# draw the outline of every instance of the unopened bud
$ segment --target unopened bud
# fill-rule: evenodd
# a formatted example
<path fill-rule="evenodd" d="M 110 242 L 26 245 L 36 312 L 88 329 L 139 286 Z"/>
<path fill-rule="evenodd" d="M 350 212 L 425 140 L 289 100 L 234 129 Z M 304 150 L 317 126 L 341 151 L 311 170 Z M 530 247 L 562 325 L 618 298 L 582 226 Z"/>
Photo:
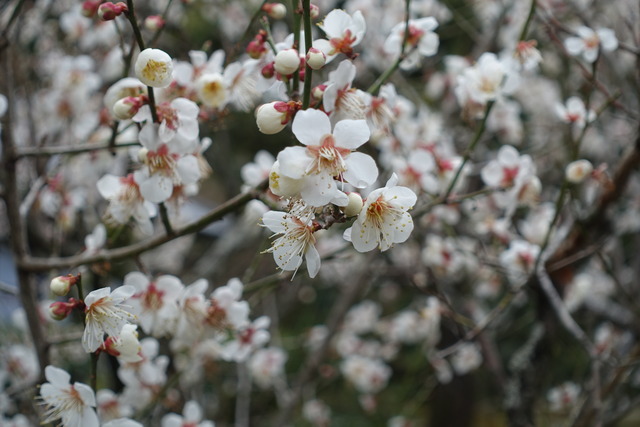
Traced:
<path fill-rule="evenodd" d="M 253 59 L 258 59 L 262 57 L 262 56 L 267 50 L 263 43 L 257 40 L 253 40 L 247 44 L 246 53 Z"/>
<path fill-rule="evenodd" d="M 348 193 L 348 203 L 344 210 L 344 214 L 348 217 L 352 217 L 358 215 L 362 209 L 363 205 L 363 200 L 360 194 L 355 192 L 350 192 L 352 193 Z"/>
<path fill-rule="evenodd" d="M 314 99 L 319 100 L 323 98 L 324 91 L 325 91 L 327 86 L 323 84 L 317 86 L 312 89 L 311 94 L 312 95 Z"/>
<path fill-rule="evenodd" d="M 583 182 L 588 176 L 590 176 L 593 170 L 593 165 L 589 161 L 585 159 L 580 159 L 582 160 L 577 160 L 567 165 L 565 169 L 565 176 L 567 180 L 571 183 L 576 184 Z"/>
<path fill-rule="evenodd" d="M 143 104 L 142 103 L 139 97 L 127 97 L 119 100 L 114 104 L 113 109 L 113 116 L 119 120 L 127 120 L 132 118 L 138 111 Z"/>
<path fill-rule="evenodd" d="M 320 10 L 318 6 L 313 4 L 311 4 L 310 7 L 310 15 L 311 19 L 316 19 L 318 18 L 320 14 Z"/>
<path fill-rule="evenodd" d="M 321 68 L 325 65 L 326 61 L 326 56 L 323 52 L 316 48 L 311 47 L 307 53 L 306 58 L 306 62 L 312 70 L 317 70 Z"/>
<path fill-rule="evenodd" d="M 286 49 L 281 51 L 276 55 L 275 60 L 274 67 L 277 72 L 282 75 L 287 76 L 295 72 L 299 68 L 300 64 L 300 58 L 297 49 Z"/>
<path fill-rule="evenodd" d="M 83 2 L 81 9 L 81 14 L 86 17 L 91 18 L 96 14 L 102 2 L 101 0 L 88 0 Z"/>
<path fill-rule="evenodd" d="M 73 310 L 77 308 L 81 310 L 84 309 L 84 303 L 71 297 L 68 302 L 55 302 L 50 305 L 49 309 L 49 313 L 51 317 L 55 320 L 64 320 Z"/>
<path fill-rule="evenodd" d="M 278 133 L 285 128 L 290 118 L 289 110 L 290 106 L 285 102 L 277 101 L 261 105 L 256 112 L 256 121 L 260 132 L 270 135 Z"/>
<path fill-rule="evenodd" d="M 153 16 L 148 16 L 144 21 L 144 25 L 147 30 L 152 31 L 157 31 L 164 27 L 164 26 L 166 22 L 161 16 L 157 15 L 151 15 Z"/>
<path fill-rule="evenodd" d="M 52 279 L 50 283 L 50 289 L 52 293 L 58 296 L 65 296 L 70 291 L 71 287 L 76 284 L 79 276 L 74 276 L 70 274 L 66 276 L 59 276 Z"/>
<path fill-rule="evenodd" d="M 262 9 L 270 18 L 279 20 L 284 18 L 286 16 L 287 10 L 285 5 L 281 3 L 265 3 L 262 8 Z"/>
<path fill-rule="evenodd" d="M 106 21 L 113 20 L 124 12 L 128 11 L 128 8 L 126 4 L 122 2 L 119 2 L 115 4 L 111 2 L 105 2 L 99 6 L 98 10 L 98 14 L 101 20 Z"/>
<path fill-rule="evenodd" d="M 262 76 L 267 79 L 274 77 L 275 73 L 274 63 L 272 62 L 263 67 L 261 71 Z"/>

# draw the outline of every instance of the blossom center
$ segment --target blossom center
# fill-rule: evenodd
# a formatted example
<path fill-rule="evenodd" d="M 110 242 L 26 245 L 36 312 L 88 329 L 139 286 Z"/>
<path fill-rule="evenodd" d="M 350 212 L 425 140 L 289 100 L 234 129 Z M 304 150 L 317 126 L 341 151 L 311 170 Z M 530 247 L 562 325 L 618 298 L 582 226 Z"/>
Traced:
<path fill-rule="evenodd" d="M 156 311 L 160 309 L 163 305 L 163 298 L 164 292 L 160 290 L 156 287 L 155 283 L 151 283 L 148 288 L 144 296 L 143 303 L 144 308 L 151 311 Z"/>
<path fill-rule="evenodd" d="M 356 42 L 356 37 L 352 35 L 351 30 L 347 29 L 344 33 L 342 38 L 338 37 L 332 38 L 330 39 L 330 43 L 333 49 L 331 50 L 330 55 L 333 54 L 343 53 L 348 56 L 353 56 L 353 51 L 352 44 Z"/>
<path fill-rule="evenodd" d="M 419 42 L 424 34 L 424 31 L 412 25 L 409 25 L 409 29 L 407 37 L 406 44 L 410 46 L 416 46 Z M 403 32 L 402 36 L 404 37 L 405 35 Z"/>
<path fill-rule="evenodd" d="M 154 59 L 149 59 L 141 72 L 141 73 L 144 78 L 151 81 L 157 81 L 162 80 L 168 71 L 168 67 L 167 63 L 153 60 Z"/>
<path fill-rule="evenodd" d="M 347 156 L 352 150 L 336 147 L 333 135 L 327 134 L 322 137 L 320 145 L 307 147 L 308 150 L 314 158 L 314 161 L 310 169 L 313 173 L 327 172 L 332 176 L 337 176 L 346 171 L 345 161 L 343 157 Z"/>
<path fill-rule="evenodd" d="M 150 173 L 152 174 L 156 172 L 162 172 L 170 176 L 175 167 L 176 163 L 177 156 L 170 153 L 167 144 L 162 144 L 157 151 L 149 151 L 147 157 L 147 161 Z"/>
<path fill-rule="evenodd" d="M 503 170 L 503 175 L 501 183 L 504 187 L 513 185 L 514 181 L 517 176 L 519 171 L 519 167 L 517 166 L 513 166 L 515 167 L 504 167 Z"/>
<path fill-rule="evenodd" d="M 157 108 L 158 115 L 160 120 L 164 121 L 167 127 L 173 130 L 177 130 L 179 126 L 179 120 L 177 112 L 174 108 L 172 108 L 168 102 L 160 104 Z"/>

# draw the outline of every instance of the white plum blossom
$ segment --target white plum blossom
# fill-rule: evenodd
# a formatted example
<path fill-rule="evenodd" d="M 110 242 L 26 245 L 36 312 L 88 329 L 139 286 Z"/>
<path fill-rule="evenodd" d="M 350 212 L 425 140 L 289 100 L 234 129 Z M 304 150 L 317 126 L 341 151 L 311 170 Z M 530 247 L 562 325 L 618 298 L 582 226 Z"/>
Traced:
<path fill-rule="evenodd" d="M 208 321 L 214 326 L 221 326 L 237 330 L 249 325 L 249 313 L 250 309 L 247 302 L 241 300 L 244 284 L 237 278 L 231 278 L 225 286 L 218 287 L 211 294 L 208 316 Z"/>
<path fill-rule="evenodd" d="M 377 302 L 370 300 L 365 300 L 353 306 L 347 313 L 344 320 L 343 329 L 351 333 L 358 334 L 364 334 L 371 331 L 375 326 L 382 311 L 381 307 Z"/>
<path fill-rule="evenodd" d="M 547 394 L 547 399 L 550 404 L 550 409 L 553 411 L 559 411 L 571 409 L 575 406 L 578 400 L 581 390 L 580 386 L 570 381 L 568 381 L 549 390 Z"/>
<path fill-rule="evenodd" d="M 192 141 L 198 138 L 199 134 L 198 116 L 200 110 L 196 103 L 188 99 L 179 97 L 174 99 L 169 102 L 162 102 L 156 106 L 158 117 L 161 123 L 158 129 L 158 136 L 161 142 L 167 143 L 173 139 L 177 134 L 181 139 Z M 137 114 L 131 119 L 136 122 L 151 121 L 152 119 L 150 107 L 148 104 L 141 107 Z"/>
<path fill-rule="evenodd" d="M 586 123 L 591 122 L 596 119 L 596 113 L 591 109 L 587 110 L 585 105 L 581 98 L 574 96 L 566 100 L 566 105 L 558 104 L 555 105 L 555 110 L 556 114 L 563 122 L 573 124 L 580 128 L 586 125 Z"/>
<path fill-rule="evenodd" d="M 523 240 L 515 240 L 510 243 L 509 248 L 500 254 L 500 263 L 507 271 L 509 277 L 513 285 L 519 285 L 526 276 L 532 272 L 537 258 L 540 251 L 540 246 L 536 245 Z"/>
<path fill-rule="evenodd" d="M 505 62 L 501 60 L 493 53 L 484 53 L 473 66 L 464 69 L 461 74 L 457 76 L 457 85 L 455 89 L 455 93 L 459 103 L 467 113 L 474 117 L 481 117 L 483 113 L 484 107 L 488 102 L 497 100 L 505 94 L 512 92 L 518 85 L 519 80 L 518 76 Z"/>
<path fill-rule="evenodd" d="M 284 374 L 284 366 L 287 359 L 287 355 L 285 351 L 278 347 L 270 347 L 258 350 L 253 354 L 248 363 L 249 371 L 252 377 L 260 387 L 265 388 L 272 386 L 276 379 Z"/>
<path fill-rule="evenodd" d="M 132 407 L 119 395 L 108 389 L 103 388 L 98 390 L 96 394 L 97 408 L 99 416 L 102 421 L 115 420 L 124 417 L 130 416 L 134 413 Z"/>
<path fill-rule="evenodd" d="M 140 150 L 139 155 L 146 167 L 140 170 L 136 178 L 141 194 L 145 200 L 155 203 L 164 202 L 174 194 L 174 188 L 196 184 L 200 180 L 202 173 L 197 156 L 185 151 L 184 147 L 174 143 L 166 143 L 159 137 L 157 124 L 149 123 L 142 128 L 139 134 L 140 141 L 144 148 Z"/>
<path fill-rule="evenodd" d="M 330 425 L 331 415 L 331 409 L 327 404 L 320 400 L 316 399 L 312 399 L 305 402 L 302 409 L 302 413 L 304 418 L 315 426 L 326 426 Z"/>
<path fill-rule="evenodd" d="M 335 200 L 340 205 L 347 205 L 347 195 L 339 190 L 335 178 L 346 182 L 358 188 L 363 188 L 371 184 L 377 179 L 378 171 L 375 162 L 369 155 L 353 151 L 369 140 L 370 132 L 365 120 L 343 120 L 338 122 L 332 132 L 330 118 L 322 111 L 311 109 L 298 112 L 294 119 L 292 129 L 295 136 L 305 147 L 287 147 L 278 154 L 279 170 L 281 175 L 303 181 L 300 195 L 305 202 L 312 206 L 322 206 Z"/>
<path fill-rule="evenodd" d="M 457 375 L 464 375 L 478 368 L 482 363 L 483 359 L 478 344 L 468 342 L 461 345 L 451 358 L 451 364 Z"/>
<path fill-rule="evenodd" d="M 212 108 L 220 108 L 224 107 L 228 99 L 228 95 L 223 76 L 218 72 L 214 73 L 206 73 L 201 75 L 195 82 L 197 97 L 206 106 Z"/>
<path fill-rule="evenodd" d="M 183 284 L 177 277 L 169 275 L 162 275 L 151 281 L 141 272 L 131 272 L 124 277 L 124 284 L 134 287 L 135 292 L 128 301 L 132 311 L 137 314 L 139 324 L 144 332 L 158 338 L 171 334 L 174 330 L 179 312 L 177 301 L 184 288 Z"/>
<path fill-rule="evenodd" d="M 313 42 L 313 47 L 318 49 L 326 55 L 326 63 L 331 62 L 338 54 L 343 53 L 349 57 L 354 57 L 354 53 L 353 48 L 361 42 L 366 31 L 366 23 L 364 17 L 360 11 L 356 11 L 352 16 L 343 10 L 337 9 L 333 9 L 325 18 L 319 26 L 325 33 L 328 40 L 322 39 L 318 39 Z"/>
<path fill-rule="evenodd" d="M 181 348 L 184 346 L 192 345 L 202 333 L 203 325 L 207 316 L 207 303 L 204 295 L 209 285 L 208 281 L 204 279 L 199 279 L 187 287 L 183 287 L 180 294 L 177 299 L 177 306 L 178 312 L 176 322 L 174 337 L 172 344 L 175 348 Z"/>
<path fill-rule="evenodd" d="M 134 66 L 136 77 L 145 84 L 150 87 L 161 88 L 169 86 L 172 80 L 173 65 L 171 57 L 165 52 L 159 49 L 148 48 L 139 53 Z"/>
<path fill-rule="evenodd" d="M 215 424 L 211 421 L 206 420 L 202 420 L 203 416 L 202 409 L 196 401 L 191 400 L 185 403 L 182 416 L 174 413 L 167 414 L 162 418 L 161 427 L 214 427 Z"/>
<path fill-rule="evenodd" d="M 110 354 L 117 357 L 121 363 L 135 363 L 142 360 L 142 355 L 140 357 L 141 345 L 138 339 L 137 325 L 131 324 L 125 324 L 122 329 L 119 335 L 115 336 L 110 336 L 104 343 L 102 348 Z"/>
<path fill-rule="evenodd" d="M 144 234 L 150 235 L 153 231 L 152 223 L 150 218 L 155 216 L 157 212 L 156 206 L 143 198 L 138 182 L 141 178 L 140 173 L 136 172 L 125 177 L 119 177 L 108 174 L 102 177 L 97 183 L 97 188 L 102 197 L 109 201 L 109 205 L 105 213 L 105 221 L 108 223 L 114 223 L 120 225 L 126 224 L 133 218 Z"/>
<path fill-rule="evenodd" d="M 129 418 L 119 418 L 107 422 L 101 425 L 103 426 L 100 427 L 142 427 L 144 426 L 140 423 Z"/>
<path fill-rule="evenodd" d="M 347 380 L 352 383 L 359 392 L 369 394 L 376 393 L 385 388 L 392 372 L 390 367 L 381 360 L 373 358 L 365 357 L 358 355 L 350 355 L 343 360 L 340 366 L 340 370 Z"/>
<path fill-rule="evenodd" d="M 572 162 L 567 165 L 565 169 L 565 177 L 567 181 L 574 184 L 578 184 L 582 182 L 589 176 L 590 176 L 594 169 L 592 163 L 585 159 L 581 159 Z"/>
<path fill-rule="evenodd" d="M 329 73 L 329 79 L 325 84 L 325 89 L 322 97 L 324 110 L 332 115 L 332 117 L 354 119 L 364 119 L 366 113 L 365 96 L 361 96 L 359 91 L 351 87 L 356 74 L 356 67 L 350 60 L 343 60 L 335 70 Z"/>
<path fill-rule="evenodd" d="M 529 155 L 521 155 L 516 148 L 508 145 L 503 145 L 499 150 L 496 158 L 488 163 L 481 171 L 481 176 L 486 185 L 493 187 L 509 188 L 515 185 L 519 176 L 526 174 L 533 168 L 533 161 Z"/>
<path fill-rule="evenodd" d="M 254 157 L 254 162 L 247 163 L 241 168 L 240 172 L 244 183 L 248 186 L 253 187 L 258 185 L 269 177 L 272 168 L 275 161 L 274 155 L 265 150 L 259 150 Z"/>
<path fill-rule="evenodd" d="M 271 248 L 266 251 L 273 254 L 276 264 L 284 271 L 297 271 L 305 257 L 310 278 L 315 277 L 320 270 L 320 256 L 315 246 L 316 239 L 314 235 L 318 228 L 314 223 L 314 216 L 305 206 L 290 212 L 270 211 L 265 213 L 262 218 L 262 224 L 276 234 L 273 236 L 279 236 L 273 243 Z"/>
<path fill-rule="evenodd" d="M 575 30 L 578 37 L 569 37 L 564 41 L 564 45 L 568 53 L 574 56 L 581 56 L 586 62 L 593 63 L 597 59 L 600 48 L 604 51 L 614 51 L 618 46 L 618 41 L 613 30 L 606 28 L 601 28 L 594 30 L 585 26 L 580 26 Z"/>
<path fill-rule="evenodd" d="M 384 187 L 373 191 L 367 196 L 363 208 L 351 227 L 345 231 L 344 238 L 353 243 L 355 249 L 360 252 L 368 252 L 377 247 L 382 251 L 386 251 L 396 243 L 401 243 L 407 240 L 414 227 L 412 218 L 408 211 L 414 206 L 417 200 L 416 194 L 407 187 L 397 186 L 398 177 L 394 173 Z"/>
<path fill-rule="evenodd" d="M 115 336 L 119 335 L 124 325 L 135 320 L 136 316 L 129 311 L 129 307 L 123 303 L 135 293 L 135 287 L 128 285 L 124 285 L 112 291 L 109 287 L 101 288 L 90 292 L 84 299 L 85 307 L 85 328 L 82 340 L 82 345 L 86 352 L 91 353 L 97 350 L 103 342 L 103 338 L 105 333 L 110 336 Z"/>
<path fill-rule="evenodd" d="M 237 332 L 232 340 L 224 344 L 220 351 L 223 359 L 229 361 L 242 362 L 246 361 L 253 351 L 261 347 L 269 341 L 270 337 L 268 330 L 270 323 L 270 318 L 263 316 L 254 320 L 254 321 Z"/>
<path fill-rule="evenodd" d="M 404 69 L 410 69 L 419 66 L 420 56 L 432 56 L 436 54 L 439 44 L 439 37 L 434 31 L 438 26 L 437 20 L 433 17 L 427 17 L 418 19 L 412 19 L 408 21 L 409 34 L 408 34 L 405 46 L 405 53 L 410 54 L 401 62 L 400 67 Z M 406 27 L 405 23 L 401 22 L 394 26 L 391 31 L 384 44 L 384 49 L 387 54 L 394 55 L 399 55 L 401 51 L 403 42 L 405 37 Z"/>
<path fill-rule="evenodd" d="M 48 382 L 44 383 L 40 388 L 40 396 L 41 402 L 46 406 L 46 410 L 42 424 L 52 423 L 56 420 L 61 420 L 61 424 L 65 427 L 99 427 L 99 421 L 95 410 L 96 404 L 95 394 L 89 385 L 77 382 L 73 384 L 70 383 L 71 376 L 65 371 L 59 368 L 50 365 L 45 368 L 45 376 Z"/>

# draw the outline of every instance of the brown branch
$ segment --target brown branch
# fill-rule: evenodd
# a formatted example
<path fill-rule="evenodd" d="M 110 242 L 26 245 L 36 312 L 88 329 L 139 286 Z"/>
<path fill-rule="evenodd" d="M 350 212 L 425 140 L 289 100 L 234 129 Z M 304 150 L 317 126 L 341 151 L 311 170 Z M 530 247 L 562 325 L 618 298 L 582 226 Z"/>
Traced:
<path fill-rule="evenodd" d="M 12 49 L 7 49 L 1 58 L 5 85 L 3 89 L 8 101 L 8 107 L 2 122 L 2 152 L 3 156 L 1 167 L 4 174 L 4 192 L 3 197 L 5 201 L 12 249 L 18 266 L 17 271 L 20 301 L 25 312 L 29 328 L 40 366 L 41 374 L 49 363 L 48 344 L 40 321 L 34 277 L 29 271 L 21 267 L 20 263 L 29 256 L 29 249 L 25 224 L 21 219 L 20 208 L 21 204 L 17 179 L 17 161 L 13 134 L 12 119 L 14 104 L 13 99 L 12 68 L 11 57 L 14 53 Z"/>
<path fill-rule="evenodd" d="M 18 261 L 20 268 L 32 272 L 56 269 L 72 268 L 81 265 L 104 262 L 110 262 L 130 257 L 134 257 L 144 252 L 157 247 L 176 238 L 200 231 L 212 223 L 221 219 L 227 214 L 236 210 L 251 200 L 259 196 L 267 187 L 267 180 L 252 189 L 239 194 L 213 209 L 199 219 L 181 227 L 174 228 L 172 234 L 165 233 L 125 247 L 102 251 L 96 254 L 88 255 L 83 254 L 67 257 L 36 258 L 27 256 Z"/>
<path fill-rule="evenodd" d="M 91 143 L 79 145 L 80 144 L 73 145 L 49 147 L 25 147 L 16 150 L 14 156 L 15 158 L 28 157 L 47 157 L 57 155 L 68 155 L 77 154 L 99 150 L 122 148 L 141 145 L 138 141 L 113 144 L 113 146 L 108 140 L 107 142 Z"/>

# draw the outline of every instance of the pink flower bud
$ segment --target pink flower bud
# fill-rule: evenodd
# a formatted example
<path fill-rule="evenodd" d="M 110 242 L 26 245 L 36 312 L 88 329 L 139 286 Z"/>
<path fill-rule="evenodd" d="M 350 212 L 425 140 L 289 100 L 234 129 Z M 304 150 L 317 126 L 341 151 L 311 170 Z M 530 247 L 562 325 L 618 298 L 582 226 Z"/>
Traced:
<path fill-rule="evenodd" d="M 317 19 L 320 14 L 320 10 L 318 6 L 317 5 L 311 4 L 310 7 L 310 15 L 311 19 Z"/>
<path fill-rule="evenodd" d="M 274 63 L 272 62 L 263 67 L 261 71 L 262 76 L 267 79 L 274 77 L 275 73 Z"/>
<path fill-rule="evenodd" d="M 144 21 L 144 25 L 147 30 L 152 31 L 157 31 L 164 27 L 164 26 L 166 22 L 161 16 L 157 15 L 151 15 L 153 16 L 148 16 Z"/>
<path fill-rule="evenodd" d="M 316 48 L 311 47 L 307 53 L 306 58 L 306 62 L 312 70 L 317 70 L 321 68 L 325 65 L 326 61 L 326 56 L 323 52 Z"/>
<path fill-rule="evenodd" d="M 128 8 L 126 4 L 122 2 L 119 2 L 115 4 L 111 2 L 105 2 L 99 6 L 98 10 L 98 14 L 101 20 L 106 21 L 113 20 L 124 12 L 128 11 Z"/>
<path fill-rule="evenodd" d="M 257 40 L 252 40 L 247 46 L 246 51 L 249 56 L 253 59 L 259 59 L 265 53 L 267 49 L 264 45 L 264 43 Z"/>
<path fill-rule="evenodd" d="M 81 8 L 81 12 L 83 16 L 90 18 L 94 16 L 97 13 L 98 9 L 102 2 L 101 0 L 87 0 L 85 1 L 84 1 Z"/>
<path fill-rule="evenodd" d="M 275 58 L 274 68 L 280 75 L 287 76 L 295 72 L 300 66 L 300 58 L 297 49 L 286 49 L 279 52 L 278 53 Z"/>
<path fill-rule="evenodd" d="M 113 116 L 119 120 L 127 120 L 132 118 L 137 113 L 140 108 L 144 103 L 140 97 L 133 97 L 129 96 L 121 99 L 116 102 L 113 107 Z"/>
<path fill-rule="evenodd" d="M 286 16 L 287 10 L 285 5 L 281 3 L 265 3 L 262 7 L 262 9 L 270 18 L 279 20 L 284 18 Z"/>
<path fill-rule="evenodd" d="M 68 302 L 55 302 L 50 305 L 49 309 L 49 313 L 54 320 L 62 320 L 66 318 L 74 309 L 84 310 L 85 305 L 82 301 L 70 298 Z"/>

